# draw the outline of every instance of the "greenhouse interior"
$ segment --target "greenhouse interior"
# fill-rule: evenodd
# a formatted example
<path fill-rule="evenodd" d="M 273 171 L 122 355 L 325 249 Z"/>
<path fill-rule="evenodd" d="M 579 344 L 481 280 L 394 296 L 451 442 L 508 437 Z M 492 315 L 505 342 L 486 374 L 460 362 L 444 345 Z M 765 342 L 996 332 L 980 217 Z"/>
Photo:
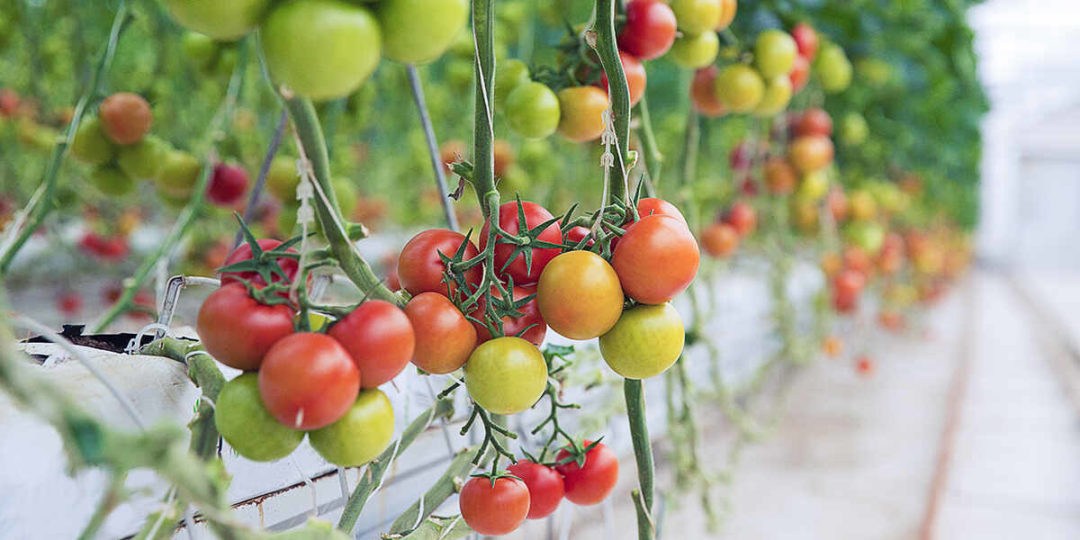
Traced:
<path fill-rule="evenodd" d="M 399 540 L 738 539 L 833 540 L 1080 539 L 1080 58 L 1080 2 L 1060 0 L 0 0 L 0 539 L 318 539 Z"/>

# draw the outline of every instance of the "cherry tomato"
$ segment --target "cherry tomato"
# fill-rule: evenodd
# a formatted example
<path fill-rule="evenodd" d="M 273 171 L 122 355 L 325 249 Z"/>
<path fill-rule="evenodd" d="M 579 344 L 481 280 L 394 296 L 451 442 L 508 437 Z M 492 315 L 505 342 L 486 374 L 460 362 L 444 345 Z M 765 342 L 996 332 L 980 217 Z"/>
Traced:
<path fill-rule="evenodd" d="M 670 49 L 676 37 L 677 23 L 676 17 L 670 6 L 658 0 L 631 0 L 625 5 L 626 23 L 618 36 L 619 48 L 642 60 L 650 60 L 660 57 Z"/>
<path fill-rule="evenodd" d="M 234 368 L 249 371 L 259 369 L 267 353 L 273 345 L 294 332 L 292 310 L 286 305 L 264 305 L 251 298 L 244 286 L 237 282 L 223 286 L 209 295 L 200 308 L 197 318 L 196 328 L 201 342 L 208 353 L 222 363 Z"/>
<path fill-rule="evenodd" d="M 240 203 L 248 187 L 249 179 L 247 172 L 239 166 L 224 164 L 218 164 L 214 170 L 207 189 L 207 200 L 213 204 L 223 207 L 231 207 Z"/>
<path fill-rule="evenodd" d="M 717 96 L 715 89 L 715 83 L 718 71 L 715 66 L 708 66 L 696 71 L 691 86 L 691 100 L 698 113 L 704 116 L 713 118 L 723 116 L 726 112 L 723 102 Z"/>
<path fill-rule="evenodd" d="M 564 495 L 564 481 L 562 475 L 552 468 L 527 460 L 520 460 L 507 468 L 508 472 L 521 479 L 527 486 L 530 498 L 530 504 L 527 519 L 540 519 L 555 513 Z"/>
<path fill-rule="evenodd" d="M 503 177 L 514 165 L 516 158 L 515 152 L 510 143 L 505 140 L 499 139 L 494 141 L 492 150 L 494 166 L 493 170 L 496 177 Z"/>
<path fill-rule="evenodd" d="M 550 88 L 540 82 L 527 82 L 520 85 L 508 94 L 504 108 L 510 128 L 519 135 L 529 138 L 544 138 L 555 132 L 559 125 L 561 112 L 559 98 Z"/>
<path fill-rule="evenodd" d="M 150 130 L 153 118 L 149 103 L 139 95 L 126 92 L 120 92 L 107 97 L 100 105 L 99 114 L 105 134 L 116 144 L 125 145 L 134 144 L 143 138 Z"/>
<path fill-rule="evenodd" d="M 113 166 L 102 166 L 96 168 L 92 171 L 89 179 L 91 184 L 103 194 L 118 197 L 126 195 L 134 191 L 136 183 L 134 179 L 127 175 L 121 170 Z"/>
<path fill-rule="evenodd" d="M 273 195 L 286 204 L 296 204 L 296 189 L 300 180 L 295 158 L 279 155 L 273 159 L 266 180 L 266 187 Z"/>
<path fill-rule="evenodd" d="M 799 55 L 809 61 L 813 61 L 817 53 L 819 42 L 819 36 L 812 26 L 806 23 L 799 23 L 791 30 L 791 35 L 796 44 Z"/>
<path fill-rule="evenodd" d="M 798 50 L 795 40 L 788 34 L 780 30 L 773 29 L 763 31 L 757 38 L 754 49 L 755 64 L 762 77 L 769 79 L 782 75 L 787 75 L 793 67 Z"/>
<path fill-rule="evenodd" d="M 765 182 L 769 192 L 775 195 L 786 195 L 791 193 L 794 189 L 798 180 L 798 176 L 796 171 L 786 159 L 778 157 L 768 159 L 764 167 Z"/>
<path fill-rule="evenodd" d="M 757 214 L 753 207 L 744 201 L 737 201 L 732 205 L 727 214 L 725 221 L 733 226 L 738 231 L 739 235 L 744 237 L 753 232 L 756 227 L 757 221 Z"/>
<path fill-rule="evenodd" d="M 415 347 L 415 334 L 409 319 L 403 311 L 393 304 L 382 300 L 368 300 L 332 326 L 327 334 L 344 346 L 359 370 L 361 388 L 375 388 L 397 376 L 412 359 Z"/>
<path fill-rule="evenodd" d="M 619 53 L 623 69 L 627 80 L 631 107 L 635 106 L 644 95 L 647 84 L 647 78 L 646 71 L 642 62 L 627 52 L 620 50 Z M 605 92 L 609 91 L 606 73 L 602 73 L 600 82 L 600 86 Z"/>
<path fill-rule="evenodd" d="M 419 368 L 429 373 L 444 374 L 452 372 L 463 366 L 477 344 L 477 333 L 471 322 L 446 297 L 436 293 L 426 292 L 412 298 L 403 310 L 413 326 L 415 337 L 415 347 L 412 362 Z"/>
<path fill-rule="evenodd" d="M 805 87 L 809 80 L 810 76 L 810 62 L 805 58 L 801 56 L 797 56 L 792 69 L 788 76 L 791 84 L 793 93 L 798 93 Z"/>
<path fill-rule="evenodd" d="M 651 378 L 664 372 L 677 360 L 683 349 L 685 335 L 683 323 L 677 311 L 669 303 L 653 305 L 640 305 L 625 311 L 616 325 L 599 339 L 601 355 L 612 370 L 625 378 L 638 379 Z"/>
<path fill-rule="evenodd" d="M 668 54 L 678 66 L 688 69 L 696 69 L 706 67 L 713 63 L 719 52 L 719 39 L 714 31 L 708 31 L 697 34 L 685 34 L 676 39 Z"/>
<path fill-rule="evenodd" d="M 531 257 L 531 266 L 527 265 L 524 254 L 520 253 L 508 264 L 516 246 L 508 243 L 497 243 L 494 248 L 494 260 L 497 273 L 512 278 L 515 285 L 535 284 L 547 263 L 561 252 L 559 248 L 532 248 Z M 530 230 L 554 219 L 551 213 L 540 205 L 529 201 L 520 201 L 525 218 L 524 228 L 519 222 L 518 201 L 511 201 L 500 205 L 498 220 L 500 229 L 512 235 L 517 235 L 525 229 Z M 562 237 L 558 222 L 553 222 L 539 234 L 538 240 L 557 244 L 561 243 Z M 490 229 L 486 221 L 480 233 L 480 250 L 486 249 Z"/>
<path fill-rule="evenodd" d="M 530 493 L 525 483 L 515 478 L 507 477 L 497 478 L 493 483 L 488 477 L 472 477 L 463 487 L 459 495 L 459 507 L 462 518 L 473 531 L 483 536 L 502 536 L 514 531 L 524 522 L 530 510 Z"/>
<path fill-rule="evenodd" d="M 471 354 L 465 366 L 465 381 L 470 397 L 478 404 L 491 413 L 508 415 L 522 412 L 530 408 L 542 396 L 547 384 L 547 367 L 542 354 L 536 346 L 523 339 L 515 337 L 499 337 L 479 345 Z"/>
<path fill-rule="evenodd" d="M 167 153 L 164 158 L 157 175 L 154 179 L 155 185 L 164 197 L 186 200 L 193 190 L 198 180 L 203 165 L 192 154 L 182 151 L 174 150 Z"/>
<path fill-rule="evenodd" d="M 729 156 L 729 162 L 732 169 L 736 171 L 744 171 L 749 169 L 755 157 L 759 153 L 749 141 L 742 141 L 731 149 Z"/>
<path fill-rule="evenodd" d="M 116 155 L 116 148 L 105 132 L 99 119 L 95 117 L 88 117 L 81 122 L 73 140 L 70 150 L 73 157 L 84 164 L 95 166 L 107 164 Z"/>
<path fill-rule="evenodd" d="M 833 131 L 833 122 L 829 114 L 820 108 L 810 108 L 802 112 L 794 123 L 792 127 L 793 134 L 797 137 L 804 136 L 831 136 Z"/>
<path fill-rule="evenodd" d="M 394 413 L 390 401 L 384 393 L 377 389 L 362 390 L 347 411 L 340 419 L 329 425 L 308 433 L 309 441 L 318 454 L 332 464 L 343 467 L 355 467 L 368 463 L 388 447 L 394 432 Z"/>
<path fill-rule="evenodd" d="M 685 226 L 688 226 L 685 218 L 677 207 L 673 204 L 665 200 L 657 198 L 643 197 L 638 202 L 636 208 L 640 218 L 652 215 L 662 215 L 674 218 L 680 222 Z"/>
<path fill-rule="evenodd" d="M 671 0 L 669 4 L 676 17 L 679 29 L 686 35 L 699 35 L 707 32 L 715 35 L 715 27 L 719 24 L 723 9 L 719 0 Z"/>
<path fill-rule="evenodd" d="M 278 460 L 289 455 L 297 448 L 304 438 L 304 432 L 291 429 L 278 422 L 264 405 L 259 390 L 257 373 L 248 372 L 242 374 L 226 383 L 222 388 L 215 404 L 214 420 L 218 431 L 229 445 L 238 453 L 249 460 L 262 462 Z"/>
<path fill-rule="evenodd" d="M 655 215 L 645 217 L 628 228 L 612 254 L 612 264 L 628 297 L 644 304 L 660 304 L 665 303 L 684 290 L 693 280 L 697 271 L 700 255 L 697 243 L 687 227 L 675 219 L 667 216 Z"/>
<path fill-rule="evenodd" d="M 848 200 L 842 189 L 834 189 L 828 192 L 826 200 L 826 205 L 832 214 L 834 221 L 841 222 L 847 217 L 849 209 L 848 204 Z"/>
<path fill-rule="evenodd" d="M 721 7 L 721 14 L 720 19 L 714 31 L 720 32 L 728 28 L 735 18 L 737 11 L 737 0 L 719 0 Z"/>
<path fill-rule="evenodd" d="M 513 336 L 520 337 L 538 346 L 543 342 L 547 330 L 547 326 L 540 313 L 537 301 L 535 297 L 518 309 L 521 315 L 517 317 L 503 316 L 502 321 L 503 332 L 505 336 Z M 535 288 L 523 286 L 515 286 L 512 292 L 515 302 L 536 294 Z M 486 326 L 477 322 L 473 322 L 479 344 L 492 338 Z M 486 304 L 485 297 L 481 297 L 476 310 L 471 313 L 472 317 L 478 320 L 482 318 Z M 492 296 L 498 296 L 497 288 L 492 286 Z"/>
<path fill-rule="evenodd" d="M 571 339 L 582 340 L 595 338 L 607 332 L 618 320 L 622 312 L 624 298 L 618 276 L 610 264 L 597 254 L 587 251 L 571 251 L 560 255 L 550 262 L 541 276 L 537 288 L 537 299 L 540 312 L 545 322 L 558 333 Z"/>
<path fill-rule="evenodd" d="M 589 236 L 591 232 L 589 228 L 582 226 L 575 226 L 565 233 L 564 243 L 576 245 Z M 586 243 L 586 247 L 592 246 L 594 242 L 590 241 Z"/>
<path fill-rule="evenodd" d="M 454 43 L 467 21 L 469 4 L 468 0 L 382 0 L 377 5 L 376 12 L 383 39 L 382 43 L 383 53 L 390 59 L 405 63 L 422 64 L 437 59 Z"/>
<path fill-rule="evenodd" d="M 531 82 L 528 66 L 520 60 L 514 59 L 508 59 L 499 62 L 497 65 L 494 85 L 495 105 L 496 110 L 502 111 L 509 94 L 519 87 Z"/>
<path fill-rule="evenodd" d="M 117 154 L 117 166 L 130 177 L 134 179 L 153 179 L 157 177 L 162 166 L 164 160 L 171 148 L 166 142 L 152 135 L 147 135 L 138 142 L 134 144 L 120 147 Z"/>
<path fill-rule="evenodd" d="M 563 475 L 565 490 L 565 497 L 570 501 L 578 505 L 587 506 L 598 504 L 608 497 L 613 490 L 618 480 L 619 472 L 619 466 L 617 457 L 613 451 L 602 443 L 599 443 L 585 454 L 584 464 L 579 466 L 576 461 L 570 461 L 559 465 L 555 468 Z M 561 449 L 556 458 L 559 462 L 571 456 L 567 449 Z M 585 448 L 593 442 L 586 439 L 583 443 Z"/>
<path fill-rule="evenodd" d="M 761 100 L 752 112 L 756 115 L 762 117 L 768 117 L 776 115 L 785 109 L 790 102 L 793 92 L 793 88 L 790 78 L 786 75 L 780 75 L 768 80 Z"/>
<path fill-rule="evenodd" d="M 328 426 L 343 417 L 355 402 L 360 383 L 360 377 L 356 365 L 342 345 L 328 335 L 313 333 L 295 333 L 280 340 L 267 352 L 258 373 L 260 390 L 265 406 L 277 420 L 290 428 L 308 431 Z"/>
<path fill-rule="evenodd" d="M 719 74 L 714 87 L 716 95 L 727 108 L 735 112 L 748 112 L 753 110 L 761 101 L 765 91 L 765 84 L 761 76 L 751 67 L 741 64 L 734 64 L 727 67 Z"/>
<path fill-rule="evenodd" d="M 797 138 L 788 145 L 788 158 L 797 170 L 805 174 L 821 170 L 833 162 L 834 150 L 832 142 L 827 136 L 802 136 Z"/>
<path fill-rule="evenodd" d="M 235 40 L 255 29 L 272 0 L 231 0 L 224 2 L 212 0 L 167 0 L 167 6 L 172 16 L 184 27 L 209 36 L 217 40 Z"/>
<path fill-rule="evenodd" d="M 66 292 L 57 299 L 57 309 L 66 317 L 71 317 L 76 315 L 83 309 L 83 301 L 82 296 L 74 292 Z"/>
<path fill-rule="evenodd" d="M 258 272 L 252 271 L 241 271 L 239 272 L 222 272 L 221 277 L 222 286 L 229 283 L 240 283 L 240 279 L 247 280 L 257 287 L 264 287 L 267 283 Z M 243 242 L 227 256 L 222 266 L 229 266 L 243 261 L 252 260 L 253 252 L 248 242 Z M 298 272 L 298 260 L 294 258 L 279 257 L 275 260 L 284 272 L 286 281 L 290 283 L 294 280 Z M 273 239 L 258 239 L 257 243 L 263 251 L 273 250 L 283 243 Z M 274 273 L 272 280 L 277 282 L 283 279 Z M 296 253 L 291 248 L 287 252 Z"/>
<path fill-rule="evenodd" d="M 268 68 L 275 80 L 297 93 L 319 101 L 346 96 L 353 92 L 368 78 L 378 65 L 383 34 L 375 17 L 367 8 L 339 0 L 299 0 L 276 4 L 260 28 L 262 46 Z"/>
<path fill-rule="evenodd" d="M 441 253 L 451 259 L 466 240 L 465 235 L 445 229 L 430 229 L 417 234 L 402 248 L 398 261 L 398 275 L 401 286 L 414 296 L 424 292 L 434 292 L 445 295 L 449 292 L 457 292 L 456 283 L 451 283 L 449 287 L 443 281 L 446 268 L 439 255 Z M 471 284 L 479 284 L 482 280 L 482 268 L 478 265 L 465 272 L 466 281 Z M 464 260 L 470 260 L 480 253 L 470 241 L 464 252 Z"/>
<path fill-rule="evenodd" d="M 602 113 L 610 106 L 606 92 L 594 86 L 580 86 L 561 89 L 558 94 L 561 115 L 558 126 L 558 132 L 567 139 L 574 142 L 581 142 L 590 141 L 600 137 L 604 130 L 604 125 Z"/>
<path fill-rule="evenodd" d="M 700 240 L 705 252 L 714 257 L 722 258 L 730 256 L 737 248 L 739 243 L 739 234 L 735 227 L 726 223 L 712 223 L 702 231 Z"/>
<path fill-rule="evenodd" d="M 853 69 L 851 64 L 844 52 L 838 45 L 827 44 L 821 50 L 815 64 L 815 69 L 822 86 L 826 93 L 836 93 L 844 90 L 851 84 Z"/>

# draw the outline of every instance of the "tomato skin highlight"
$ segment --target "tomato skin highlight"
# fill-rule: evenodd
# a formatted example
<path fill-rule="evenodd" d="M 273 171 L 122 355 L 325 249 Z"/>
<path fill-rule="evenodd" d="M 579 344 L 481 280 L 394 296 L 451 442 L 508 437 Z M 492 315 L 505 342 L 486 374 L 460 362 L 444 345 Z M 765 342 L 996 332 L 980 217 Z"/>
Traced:
<path fill-rule="evenodd" d="M 558 333 L 570 339 L 585 340 L 597 337 L 605 333 L 615 325 L 622 312 L 624 297 L 618 276 L 610 264 L 597 254 L 587 251 L 572 251 L 560 255 L 551 261 L 540 278 L 537 288 L 537 299 L 540 312 L 547 324 Z"/>
<path fill-rule="evenodd" d="M 472 477 L 463 487 L 459 495 L 459 510 L 467 525 L 480 535 L 489 536 L 501 536 L 514 531 L 523 524 L 530 510 L 530 493 L 524 482 L 515 478 L 505 477 L 497 478 L 493 486 L 491 480 L 485 477 Z"/>
<path fill-rule="evenodd" d="M 642 304 L 663 304 L 684 290 L 694 280 L 700 260 L 700 254 L 696 240 L 684 224 L 669 216 L 653 215 L 643 218 L 629 227 L 621 238 L 612 255 L 612 264 L 627 296 Z"/>
<path fill-rule="evenodd" d="M 675 15 L 670 6 L 657 0 L 632 0 L 626 3 L 626 24 L 618 35 L 619 48 L 628 52 L 641 60 L 650 60 L 660 57 L 670 49 L 676 37 L 677 23 Z"/>
<path fill-rule="evenodd" d="M 394 432 L 394 415 L 392 406 L 385 393 L 377 389 L 367 389 L 360 391 L 355 401 L 342 417 L 330 425 L 308 433 L 309 441 L 317 453 L 332 464 L 344 467 L 354 467 L 368 463 L 389 446 Z"/>
<path fill-rule="evenodd" d="M 560 135 L 573 142 L 586 142 L 599 138 L 605 129 L 602 114 L 609 106 L 607 93 L 594 86 L 579 86 L 561 89 L 558 93 L 561 115 L 557 130 Z"/>
<path fill-rule="evenodd" d="M 519 254 L 508 266 L 507 263 L 514 252 L 515 245 L 503 243 L 497 243 L 494 248 L 494 260 L 497 274 L 512 278 L 515 285 L 528 285 L 536 283 L 545 266 L 561 252 L 558 248 L 532 248 L 531 268 L 526 265 L 524 254 Z M 498 226 L 504 231 L 514 236 L 528 229 L 534 228 L 554 219 L 553 215 L 541 205 L 528 201 L 520 201 L 525 217 L 525 225 L 519 224 L 518 201 L 510 201 L 499 206 Z M 553 222 L 539 234 L 538 240 L 557 244 L 561 243 L 562 237 L 558 222 Z M 486 222 L 480 233 L 480 251 L 486 249 L 490 228 Z"/>
<path fill-rule="evenodd" d="M 523 339 L 515 337 L 499 337 L 483 343 L 474 350 L 465 366 L 465 383 L 470 395 L 475 402 L 491 413 L 508 415 L 526 411 L 542 396 L 547 384 L 547 367 L 542 354 L 536 346 Z"/>
<path fill-rule="evenodd" d="M 409 319 L 404 312 L 392 303 L 380 300 L 368 300 L 332 326 L 327 334 L 344 346 L 359 370 L 361 389 L 375 388 L 391 380 L 402 371 L 413 357 L 415 346 L 415 334 Z"/>
<path fill-rule="evenodd" d="M 608 497 L 618 481 L 619 465 L 617 457 L 611 449 L 602 443 L 597 443 L 595 447 L 586 453 L 584 465 L 580 467 L 575 460 L 559 465 L 555 468 L 563 475 L 566 499 L 578 505 L 587 506 L 598 504 Z M 556 460 L 560 461 L 570 456 L 568 450 L 564 449 L 558 453 Z M 583 446 L 587 447 L 593 442 L 585 439 Z"/>
<path fill-rule="evenodd" d="M 450 373 L 462 367 L 477 344 L 477 333 L 472 324 L 449 299 L 436 293 L 426 292 L 412 298 L 403 310 L 413 326 L 415 337 L 415 346 L 412 361 L 417 367 L 429 373 L 436 374 Z"/>
<path fill-rule="evenodd" d="M 625 311 L 617 324 L 607 333 L 600 337 L 599 344 L 602 357 L 612 370 L 625 378 L 636 379 L 646 379 L 661 374 L 674 364 L 683 350 L 685 335 L 684 325 L 677 311 L 669 303 L 658 305 L 640 305 Z"/>
<path fill-rule="evenodd" d="M 249 460 L 264 462 L 277 460 L 289 455 L 297 448 L 304 438 L 304 432 L 290 429 L 276 420 L 266 408 L 262 401 L 258 386 L 258 375 L 248 371 L 229 381 L 222 387 L 215 406 L 214 420 L 218 431 L 229 445 L 238 453 Z"/>
<path fill-rule="evenodd" d="M 554 469 L 528 460 L 520 460 L 507 468 L 508 472 L 521 479 L 527 487 L 530 497 L 530 504 L 527 519 L 541 519 L 555 513 L 565 493 L 563 476 Z"/>
<path fill-rule="evenodd" d="M 305 431 L 319 429 L 335 422 L 347 413 L 355 401 L 360 384 L 360 376 L 355 364 L 344 347 L 328 335 L 313 333 L 296 333 L 281 339 L 267 352 L 259 371 L 259 388 L 265 405 L 277 420 L 288 427 Z"/>
<path fill-rule="evenodd" d="M 231 367 L 247 371 L 258 370 L 267 353 L 276 343 L 294 332 L 292 310 L 286 305 L 264 305 L 251 298 L 242 284 L 226 284 L 209 295 L 200 308 L 197 318 L 196 328 L 201 341 L 208 353 L 220 362 Z"/>
<path fill-rule="evenodd" d="M 432 292 L 447 295 L 448 285 L 442 281 L 445 267 L 438 253 L 452 258 L 465 240 L 465 235 L 445 229 L 429 229 L 418 234 L 408 241 L 401 251 L 398 262 L 398 275 L 401 286 L 412 295 L 418 295 L 424 292 Z M 479 284 L 482 280 L 482 268 L 478 265 L 464 273 L 469 284 Z M 478 256 L 479 251 L 470 241 L 464 252 L 464 261 Z M 457 285 L 452 283 L 449 290 L 453 292 L 457 290 Z"/>

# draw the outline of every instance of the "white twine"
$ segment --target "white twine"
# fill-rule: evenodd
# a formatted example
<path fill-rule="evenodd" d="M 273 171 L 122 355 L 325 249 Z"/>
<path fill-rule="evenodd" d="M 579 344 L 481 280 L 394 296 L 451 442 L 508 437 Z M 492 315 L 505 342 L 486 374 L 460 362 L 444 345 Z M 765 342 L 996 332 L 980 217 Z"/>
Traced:
<path fill-rule="evenodd" d="M 311 479 L 305 474 L 295 459 L 294 454 L 289 456 L 288 460 L 302 480 L 309 488 L 311 492 L 312 506 L 311 517 L 317 517 L 318 513 L 317 494 L 315 486 Z"/>
<path fill-rule="evenodd" d="M 141 347 L 140 345 L 143 339 L 149 330 L 156 330 L 161 332 L 165 336 L 171 337 L 171 333 L 169 327 L 163 323 L 154 322 L 146 325 L 139 330 L 134 338 L 130 340 L 124 351 L 127 354 L 135 354 Z"/>

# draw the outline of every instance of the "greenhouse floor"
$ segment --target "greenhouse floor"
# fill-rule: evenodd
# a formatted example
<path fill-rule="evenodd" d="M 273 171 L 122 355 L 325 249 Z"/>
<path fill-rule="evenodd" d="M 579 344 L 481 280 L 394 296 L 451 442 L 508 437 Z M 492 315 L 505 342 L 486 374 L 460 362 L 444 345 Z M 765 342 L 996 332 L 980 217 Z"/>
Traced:
<path fill-rule="evenodd" d="M 1022 287 L 1002 275 L 981 272 L 951 294 L 915 332 L 926 336 L 922 339 L 875 334 L 870 349 L 877 351 L 874 374 L 860 377 L 849 360 L 821 360 L 793 378 L 779 422 L 771 435 L 744 448 L 729 490 L 715 489 L 714 495 L 729 504 L 720 534 L 709 534 L 695 496 L 669 503 L 661 516 L 662 538 L 803 539 L 1011 538 L 1080 539 L 1080 410 L 1065 384 L 1074 359 L 1037 312 L 1039 291 L 1021 292 Z M 576 523 L 569 537 L 633 538 L 632 507 L 617 503 L 605 523 L 594 522 L 595 536 L 584 535 L 589 525 Z M 730 433 L 707 429 L 702 452 L 713 470 L 721 470 L 728 456 Z M 703 411 L 703 426 L 725 425 L 718 413 Z"/>

